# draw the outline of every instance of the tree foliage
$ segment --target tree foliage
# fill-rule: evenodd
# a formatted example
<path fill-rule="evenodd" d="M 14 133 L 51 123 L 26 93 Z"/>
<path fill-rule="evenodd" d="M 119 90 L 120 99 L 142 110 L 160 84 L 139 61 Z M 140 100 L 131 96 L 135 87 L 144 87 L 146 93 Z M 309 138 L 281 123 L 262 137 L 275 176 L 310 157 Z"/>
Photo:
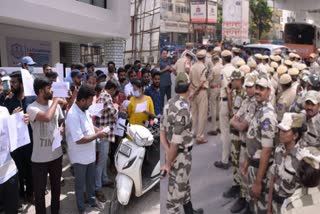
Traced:
<path fill-rule="evenodd" d="M 271 8 L 269 8 L 266 0 L 250 0 L 251 22 L 250 20 L 250 24 L 251 32 L 253 34 L 255 34 L 259 40 L 264 32 L 269 32 L 272 26 L 272 17 L 273 13 Z"/>

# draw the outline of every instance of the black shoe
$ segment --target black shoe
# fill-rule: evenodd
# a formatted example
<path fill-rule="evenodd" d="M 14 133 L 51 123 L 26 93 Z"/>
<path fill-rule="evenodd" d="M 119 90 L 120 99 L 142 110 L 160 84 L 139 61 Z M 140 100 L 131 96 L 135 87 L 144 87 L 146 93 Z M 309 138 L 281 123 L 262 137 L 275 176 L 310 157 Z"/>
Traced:
<path fill-rule="evenodd" d="M 201 208 L 194 210 L 191 202 L 188 203 L 183 205 L 184 213 L 187 214 L 203 214 L 204 212 L 202 208 Z"/>
<path fill-rule="evenodd" d="M 248 203 L 245 198 L 238 198 L 236 202 L 232 205 L 231 210 L 230 208 L 231 213 L 238 213 L 240 212 L 248 206 Z"/>
<path fill-rule="evenodd" d="M 240 192 L 240 187 L 239 185 L 235 185 L 233 186 L 225 192 L 223 193 L 223 197 L 228 198 L 234 198 L 239 196 Z"/>
<path fill-rule="evenodd" d="M 252 214 L 254 213 L 250 210 L 250 206 L 248 202 L 247 205 L 246 210 L 241 214 Z"/>
<path fill-rule="evenodd" d="M 228 164 L 223 163 L 220 161 L 216 161 L 214 164 L 214 166 L 221 169 L 225 169 L 225 170 L 229 169 L 230 165 Z"/>

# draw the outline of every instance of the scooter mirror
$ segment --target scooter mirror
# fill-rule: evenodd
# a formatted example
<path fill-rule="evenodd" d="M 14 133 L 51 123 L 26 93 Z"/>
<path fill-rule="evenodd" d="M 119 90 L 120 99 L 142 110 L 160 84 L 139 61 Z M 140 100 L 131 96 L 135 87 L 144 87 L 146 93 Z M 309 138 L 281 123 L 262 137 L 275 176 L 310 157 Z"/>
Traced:
<path fill-rule="evenodd" d="M 125 112 L 122 111 L 118 113 L 119 118 L 126 120 L 128 119 L 128 114 Z"/>

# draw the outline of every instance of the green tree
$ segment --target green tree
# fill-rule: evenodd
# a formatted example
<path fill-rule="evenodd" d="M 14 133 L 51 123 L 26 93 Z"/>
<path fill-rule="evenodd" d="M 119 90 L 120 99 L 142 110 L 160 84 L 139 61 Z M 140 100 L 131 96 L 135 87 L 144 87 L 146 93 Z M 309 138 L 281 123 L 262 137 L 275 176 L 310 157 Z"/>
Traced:
<path fill-rule="evenodd" d="M 269 32 L 272 26 L 272 17 L 273 13 L 271 8 L 268 7 L 267 2 L 266 0 L 250 0 L 251 21 L 250 23 L 251 33 L 256 35 L 260 40 L 262 35 L 265 32 Z"/>

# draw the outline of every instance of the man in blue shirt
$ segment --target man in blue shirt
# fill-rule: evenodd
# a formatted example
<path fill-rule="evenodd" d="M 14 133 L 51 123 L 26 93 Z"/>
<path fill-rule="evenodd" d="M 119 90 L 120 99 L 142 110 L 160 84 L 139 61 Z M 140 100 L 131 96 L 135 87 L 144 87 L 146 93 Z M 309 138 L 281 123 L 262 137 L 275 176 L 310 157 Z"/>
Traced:
<path fill-rule="evenodd" d="M 167 55 L 168 55 L 168 51 L 167 49 L 163 49 L 161 52 L 160 65 L 160 83 L 161 81 L 160 88 L 160 102 L 161 110 L 164 106 L 165 95 L 166 96 L 168 101 L 171 97 L 171 72 L 175 71 L 174 70 L 171 66 L 171 62 Z"/>
<path fill-rule="evenodd" d="M 144 93 L 146 95 L 151 97 L 154 104 L 154 108 L 156 116 L 157 115 L 162 114 L 162 109 L 160 105 L 160 73 L 156 71 L 152 73 L 152 85 L 147 88 Z"/>

